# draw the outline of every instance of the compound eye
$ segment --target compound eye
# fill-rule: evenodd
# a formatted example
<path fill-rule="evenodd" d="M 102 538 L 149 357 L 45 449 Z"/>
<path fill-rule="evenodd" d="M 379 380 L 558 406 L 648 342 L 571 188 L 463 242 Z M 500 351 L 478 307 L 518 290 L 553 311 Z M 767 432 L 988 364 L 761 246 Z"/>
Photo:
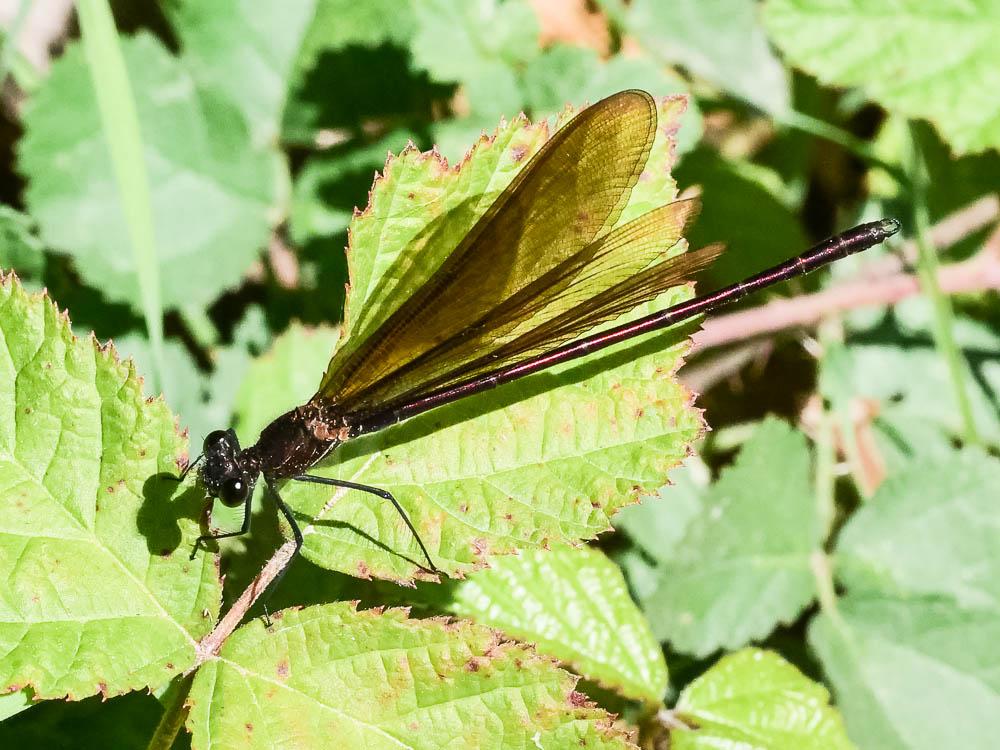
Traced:
<path fill-rule="evenodd" d="M 228 507 L 237 507 L 245 502 L 249 493 L 249 484 L 240 478 L 229 478 L 223 482 L 220 489 L 219 500 Z"/>
<path fill-rule="evenodd" d="M 205 438 L 203 444 L 203 450 L 206 454 L 210 452 L 229 441 L 229 436 L 227 431 L 223 430 L 216 430 L 209 433 Z"/>

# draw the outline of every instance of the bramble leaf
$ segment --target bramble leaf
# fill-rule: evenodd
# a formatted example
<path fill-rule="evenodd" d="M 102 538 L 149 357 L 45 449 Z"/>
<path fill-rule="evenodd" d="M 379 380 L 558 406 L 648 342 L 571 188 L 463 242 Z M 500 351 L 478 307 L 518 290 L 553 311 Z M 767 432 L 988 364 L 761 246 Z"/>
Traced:
<path fill-rule="evenodd" d="M 268 238 L 284 167 L 273 145 L 255 147 L 240 110 L 218 91 L 201 88 L 181 60 L 170 56 L 155 38 L 144 34 L 120 40 L 136 104 L 147 164 L 164 307 L 205 305 L 223 290 L 236 284 Z M 71 45 L 55 65 L 24 116 L 26 132 L 18 153 L 18 168 L 30 181 L 25 196 L 31 215 L 38 221 L 43 242 L 74 257 L 81 276 L 108 297 L 138 306 L 138 284 L 128 234 L 95 101 L 92 81 L 79 45 Z"/>
<path fill-rule="evenodd" d="M 1000 622 L 995 609 L 960 609 L 953 601 L 928 597 L 895 598 L 883 593 L 872 597 L 850 595 L 838 601 L 836 613 L 820 615 L 809 624 L 809 643 L 820 658 L 843 713 L 850 735 L 859 746 L 893 750 L 929 750 L 945 747 L 984 750 L 995 747 L 1000 727 L 1000 681 L 996 667 Z"/>
<path fill-rule="evenodd" d="M 660 555 L 659 588 L 642 603 L 656 635 L 686 653 L 703 656 L 721 647 L 734 648 L 767 635 L 778 623 L 793 621 L 813 597 L 814 584 L 809 557 L 823 540 L 810 478 L 810 455 L 804 436 L 776 419 L 763 422 L 744 446 L 734 465 L 723 471 L 718 481 L 702 496 L 698 513 L 683 505 L 678 512 L 687 524 L 683 538 Z M 670 505 L 670 490 L 665 489 L 660 507 L 668 517 L 675 512 Z"/>
<path fill-rule="evenodd" d="M 176 474 L 185 444 L 162 400 L 145 399 L 131 364 L 119 362 L 113 350 L 73 337 L 67 320 L 44 295 L 28 296 L 11 276 L 0 284 L 0 519 L 0 570 L 2 613 L 0 628 L 0 692 L 11 692 L 30 685 L 38 699 L 66 696 L 77 699 L 100 692 L 105 695 L 161 686 L 194 663 L 194 643 L 213 625 L 221 596 L 217 572 L 210 556 L 188 560 L 198 530 L 199 493 L 186 493 L 171 500 L 178 484 L 156 478 L 159 473 Z"/>
<path fill-rule="evenodd" d="M 1000 30 L 1000 3 L 990 0 L 769 0 L 765 5 L 764 21 L 772 38 L 792 63 L 803 67 L 826 83 L 847 87 L 858 86 L 886 108 L 907 117 L 931 120 L 959 154 L 1000 147 L 1000 103 L 994 93 L 1000 85 L 1000 58 L 995 47 Z"/>
<path fill-rule="evenodd" d="M 551 550 L 528 550 L 517 556 L 507 556 L 493 560 L 489 569 L 476 572 L 455 587 L 447 607 L 452 613 L 498 629 L 516 639 L 536 644 L 540 653 L 558 658 L 586 678 L 630 698 L 659 705 L 667 689 L 667 671 L 662 651 L 651 632 L 647 621 L 630 598 L 622 573 L 602 552 L 591 548 L 559 546 Z"/>
<path fill-rule="evenodd" d="M 164 6 L 175 25 L 188 68 L 201 86 L 222 92 L 242 110 L 253 132 L 252 143 L 262 147 L 276 138 L 291 74 L 306 32 L 314 15 L 319 0 L 216 0 L 210 3 L 182 0 Z"/>
<path fill-rule="evenodd" d="M 711 82 L 772 114 L 781 115 L 789 109 L 790 89 L 788 74 L 772 51 L 758 19 L 759 6 L 751 0 L 673 0 L 667 3 L 656 0 L 634 0 L 623 15 L 624 25 L 653 57 L 680 64 Z"/>
<path fill-rule="evenodd" d="M 707 750 L 719 748 L 739 748 L 743 750 L 850 750 L 854 747 L 847 738 L 841 717 L 829 703 L 829 693 L 824 687 L 808 679 L 797 669 L 775 653 L 754 649 L 745 649 L 723 658 L 684 690 L 673 712 L 694 729 L 672 731 L 670 747 L 679 750 Z"/>
<path fill-rule="evenodd" d="M 624 731 L 612 725 L 612 717 L 573 690 L 575 679 L 527 647 L 502 640 L 495 631 L 466 622 L 448 622 L 441 619 L 412 620 L 400 609 L 356 611 L 346 602 L 281 612 L 268 630 L 258 620 L 242 627 L 228 639 L 218 657 L 201 665 L 191 689 L 189 723 L 193 746 L 201 748 L 328 748 L 432 748 L 449 747 L 529 750 L 540 747 L 635 748 Z"/>
<path fill-rule="evenodd" d="M 1000 462 L 977 449 L 968 449 L 940 459 L 915 462 L 880 486 L 874 499 L 853 516 L 841 533 L 836 552 L 837 577 L 852 593 L 877 592 L 900 596 L 938 596 L 952 598 L 959 607 L 1000 609 L 1000 535 L 997 528 L 997 489 L 1000 485 Z"/>
<path fill-rule="evenodd" d="M 1000 589 L 997 585 L 1000 550 L 996 528 L 996 488 L 1000 483 L 1000 462 L 977 449 L 966 449 L 942 458 L 915 460 L 881 485 L 871 501 L 855 514 L 841 533 L 836 552 L 836 576 L 849 592 L 833 609 L 810 623 L 809 639 L 834 687 L 852 737 L 863 747 L 912 750 L 948 746 L 984 749 L 993 745 L 1000 727 L 1000 681 L 996 673 L 996 643 L 1000 635 Z"/>

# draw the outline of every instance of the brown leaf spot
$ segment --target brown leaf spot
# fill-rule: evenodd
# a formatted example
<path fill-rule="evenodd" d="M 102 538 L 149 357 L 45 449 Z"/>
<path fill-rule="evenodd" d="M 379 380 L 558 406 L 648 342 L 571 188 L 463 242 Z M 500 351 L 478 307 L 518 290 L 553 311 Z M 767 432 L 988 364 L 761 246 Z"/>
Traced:
<path fill-rule="evenodd" d="M 246 722 L 244 726 L 247 731 L 248 734 L 253 732 L 254 727 L 252 723 L 250 722 Z"/>
<path fill-rule="evenodd" d="M 284 680 L 289 676 L 289 665 L 287 661 L 283 660 L 277 664 L 276 672 L 278 677 Z"/>
<path fill-rule="evenodd" d="M 523 160 L 527 152 L 527 148 L 524 146 L 517 146 L 511 149 L 511 157 L 515 163 L 519 162 Z"/>
<path fill-rule="evenodd" d="M 171 670 L 175 669 L 175 665 L 171 662 L 167 662 L 165 665 L 165 669 Z"/>
<path fill-rule="evenodd" d="M 32 412 L 32 411 L 31 407 L 25 407 L 24 412 L 26 414 L 31 414 Z"/>
<path fill-rule="evenodd" d="M 467 503 L 463 503 L 459 505 L 459 511 L 463 513 L 467 513 L 469 508 Z"/>
<path fill-rule="evenodd" d="M 479 657 L 473 657 L 468 660 L 464 666 L 466 671 L 475 673 L 479 671 L 484 665 L 484 660 Z"/>
<path fill-rule="evenodd" d="M 473 552 L 477 557 L 482 557 L 486 555 L 489 547 L 487 540 L 482 538 L 474 538 L 471 544 Z"/>
<path fill-rule="evenodd" d="M 569 699 L 571 705 L 578 708 L 587 706 L 589 702 L 588 696 L 576 690 L 570 692 Z"/>
<path fill-rule="evenodd" d="M 370 569 L 364 561 L 359 561 L 357 565 L 357 576 L 361 578 L 366 580 L 370 580 L 371 576 Z"/>

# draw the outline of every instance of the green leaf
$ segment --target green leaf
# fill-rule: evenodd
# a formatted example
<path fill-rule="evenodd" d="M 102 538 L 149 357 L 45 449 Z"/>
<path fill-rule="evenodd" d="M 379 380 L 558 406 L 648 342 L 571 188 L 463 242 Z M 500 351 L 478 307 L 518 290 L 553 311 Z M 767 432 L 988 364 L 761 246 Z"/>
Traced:
<path fill-rule="evenodd" d="M 206 3 L 195 0 L 181 0 L 166 6 L 177 32 L 187 66 L 200 87 L 221 92 L 243 112 L 252 132 L 251 142 L 257 146 L 266 146 L 276 138 L 292 71 L 305 35 L 316 10 L 317 0 L 216 0 Z"/>
<path fill-rule="evenodd" d="M 410 45 L 416 67 L 427 70 L 435 80 L 446 82 L 464 82 L 474 86 L 499 67 L 511 69 L 528 61 L 538 53 L 538 19 L 529 2 L 525 0 L 481 0 L 473 4 L 460 0 L 412 0 L 416 29 Z M 498 109 L 492 114 L 501 115 L 505 110 Z"/>
<path fill-rule="evenodd" d="M 960 607 L 1000 609 L 1000 535 L 996 532 L 1000 520 L 996 491 L 1000 484 L 1000 461 L 972 448 L 935 460 L 914 462 L 903 472 L 883 483 L 874 498 L 853 516 L 841 534 L 837 548 L 837 577 L 852 593 L 867 592 L 889 593 L 900 597 L 941 596 L 953 599 Z"/>
<path fill-rule="evenodd" d="M 674 555 L 689 525 L 701 513 L 710 478 L 707 467 L 696 458 L 689 458 L 684 465 L 671 474 L 669 485 L 660 489 L 655 497 L 646 498 L 640 503 L 624 508 L 615 519 L 615 528 L 626 533 L 652 560 L 667 561 Z"/>
<path fill-rule="evenodd" d="M 520 555 L 497 558 L 488 570 L 477 571 L 456 587 L 446 608 L 455 614 L 498 629 L 519 640 L 535 643 L 540 653 L 556 657 L 587 679 L 632 698 L 659 705 L 667 689 L 667 670 L 662 652 L 647 622 L 630 597 L 621 572 L 602 552 L 591 548 L 559 546 L 549 550 L 528 550 Z"/>
<path fill-rule="evenodd" d="M 19 274 L 31 277 L 39 277 L 43 272 L 45 265 L 44 246 L 36 235 L 34 223 L 30 217 L 6 205 L 0 205 L 0 268 L 6 271 L 13 270 Z"/>
<path fill-rule="evenodd" d="M 426 71 L 434 81 L 461 84 L 468 115 L 448 121 L 434 127 L 434 142 L 442 154 L 457 161 L 470 140 L 501 117 L 521 110 L 525 106 L 520 77 L 524 66 L 539 53 L 539 28 L 537 15 L 527 0 L 478 0 L 474 4 L 461 0 L 413 0 L 415 32 L 409 46 L 415 68 Z"/>
<path fill-rule="evenodd" d="M 8 277 L 0 287 L 0 402 L 4 411 L 0 431 L 0 578 L 3 582 L 0 633 L 0 685 L 8 692 L 30 685 L 38 698 L 80 698 L 100 692 L 106 696 L 162 684 L 194 663 L 194 643 L 214 624 L 221 589 L 212 559 L 206 555 L 193 562 L 187 558 L 198 529 L 199 493 L 187 493 L 171 501 L 177 484 L 154 478 L 159 473 L 176 474 L 185 446 L 163 401 L 144 398 L 131 364 L 118 362 L 113 350 L 73 337 L 68 322 L 43 295 L 29 296 Z"/>
<path fill-rule="evenodd" d="M 781 115 L 789 109 L 790 88 L 788 74 L 773 53 L 758 19 L 759 7 L 756 0 L 675 0 L 668 2 L 656 0 L 634 0 L 624 18 L 626 29 L 636 37 L 651 54 L 663 60 L 681 64 L 696 74 L 774 115 Z"/>
<path fill-rule="evenodd" d="M 810 455 L 804 436 L 776 419 L 763 422 L 744 445 L 734 465 L 726 470 L 702 499 L 699 511 L 688 524 L 684 536 L 660 566 L 658 590 L 642 604 L 656 634 L 682 652 L 703 656 L 719 648 L 734 648 L 767 635 L 779 622 L 792 622 L 813 598 L 814 587 L 809 558 L 823 540 L 810 478 Z M 669 493 L 666 489 L 662 512 L 670 514 Z M 685 518 L 692 517 L 686 508 Z"/>
<path fill-rule="evenodd" d="M 700 277 L 707 289 L 744 278 L 799 252 L 807 245 L 806 237 L 796 216 L 770 185 L 761 179 L 761 172 L 745 161 L 724 159 L 714 149 L 698 148 L 684 156 L 675 173 L 680 185 L 699 184 L 702 188 L 703 211 L 688 238 L 692 248 L 726 239 L 726 251 L 707 273 Z"/>
<path fill-rule="evenodd" d="M 766 3 L 764 21 L 772 38 L 790 60 L 830 84 L 847 87 L 860 86 L 866 94 L 890 110 L 907 117 L 930 120 L 959 153 L 1000 147 L 1000 105 L 993 93 L 1000 81 L 1000 60 L 995 46 L 1000 30 L 1000 3 L 993 0 L 771 0 Z"/>
<path fill-rule="evenodd" d="M 321 51 L 338 50 L 350 45 L 375 47 L 387 42 L 405 45 L 414 33 L 413 0 L 368 0 L 360 4 L 354 0 L 316 0 L 315 14 L 303 40 L 299 63 L 302 68 L 312 67 Z"/>
<path fill-rule="evenodd" d="M 339 339 L 339 329 L 331 327 L 307 328 L 299 324 L 294 324 L 277 338 L 269 352 L 253 361 L 242 382 L 236 398 L 236 428 L 242 442 L 250 444 L 267 424 L 284 412 L 309 400 L 313 395 Z"/>
<path fill-rule="evenodd" d="M 667 472 L 685 456 L 702 423 L 688 393 L 672 376 L 687 345 L 678 332 L 667 332 L 510 384 L 483 396 L 440 408 L 398 426 L 346 442 L 316 473 L 381 487 L 393 493 L 412 519 L 438 567 L 454 576 L 473 571 L 495 554 L 593 536 L 610 528 L 609 517 L 643 492 L 662 485 Z M 408 150 L 392 160 L 373 188 L 371 205 L 353 220 L 351 235 L 352 289 L 345 313 L 351 331 L 343 346 L 362 340 L 423 279 L 407 279 L 407 289 L 386 272 L 404 256 L 419 253 L 418 268 L 430 274 L 549 134 L 546 128 L 519 119 L 480 143 L 459 170 L 449 170 L 435 155 Z M 420 549 L 392 506 L 368 494 L 291 482 L 283 488 L 285 499 L 302 518 L 313 519 L 306 532 L 305 555 L 318 565 L 356 575 L 408 581 L 419 572 Z M 661 128 L 646 170 L 621 221 L 669 201 L 674 196 L 668 132 L 676 122 L 679 100 L 667 99 L 661 105 Z M 416 241 L 432 222 L 443 222 L 438 245 L 423 247 Z M 659 307 L 690 293 L 681 287 L 662 297 Z"/>
<path fill-rule="evenodd" d="M 382 169 L 390 151 L 399 152 L 417 137 L 408 131 L 397 131 L 373 143 L 341 153 L 316 155 L 307 161 L 298 175 L 295 183 L 289 222 L 292 242 L 302 245 L 314 239 L 339 235 L 345 233 L 353 217 L 357 201 L 371 186 L 373 173 Z"/>
<path fill-rule="evenodd" d="M 200 305 L 213 300 L 222 289 L 236 285 L 267 239 L 283 167 L 275 150 L 254 148 L 241 113 L 220 93 L 199 88 L 189 71 L 151 36 L 143 34 L 122 41 L 122 48 L 136 100 L 150 183 L 164 307 Z M 101 289 L 109 299 L 127 301 L 138 307 L 138 283 L 120 202 L 88 72 L 78 46 L 73 44 L 55 64 L 24 117 L 26 132 L 19 149 L 19 168 L 30 182 L 25 196 L 31 213 L 39 222 L 43 242 L 74 257 L 85 281 Z"/>
<path fill-rule="evenodd" d="M 875 327 L 856 333 L 848 343 L 850 389 L 855 396 L 877 400 L 897 414 L 931 423 L 953 436 L 961 433 L 962 423 L 952 395 L 953 390 L 947 366 L 934 346 L 930 331 L 930 307 L 926 299 L 915 298 L 894 306 L 892 318 L 885 318 Z M 1000 352 L 1000 337 L 992 326 L 958 315 L 955 320 L 954 335 L 969 365 L 969 371 L 964 374 L 965 389 L 970 398 L 979 435 L 990 445 L 1000 445 L 1000 369 L 996 365 Z"/>
<path fill-rule="evenodd" d="M 798 670 L 775 653 L 754 649 L 745 649 L 725 657 L 683 691 L 674 712 L 684 722 L 692 726 L 692 730 L 676 729 L 671 732 L 670 747 L 679 750 L 693 750 L 727 748 L 746 750 L 848 750 L 854 747 L 847 738 L 841 718 L 835 709 L 829 705 L 829 692 L 804 676 Z"/>
<path fill-rule="evenodd" d="M 611 716 L 587 703 L 585 697 L 573 690 L 573 678 L 524 646 L 501 640 L 496 632 L 470 623 L 407 619 L 403 610 L 356 612 L 350 604 L 340 603 L 282 612 L 268 630 L 258 620 L 242 627 L 225 643 L 218 658 L 205 663 L 198 672 L 189 698 L 191 709 L 187 725 L 193 734 L 192 745 L 201 748 L 314 748 L 516 748 L 520 750 L 541 747 L 635 748 L 621 731 L 611 725 Z"/>
<path fill-rule="evenodd" d="M 941 748 L 994 749 L 1000 728 L 1000 680 L 996 667 L 997 642 L 1000 638 L 1000 623 L 995 610 L 960 610 L 951 601 L 930 599 L 863 598 L 851 595 L 838 601 L 836 612 L 817 617 L 810 625 L 808 637 L 834 687 L 851 738 L 861 747 L 883 750 L 937 750 Z"/>
<path fill-rule="evenodd" d="M 616 55 L 605 62 L 600 59 L 595 50 L 567 45 L 553 45 L 528 64 L 524 74 L 525 103 L 536 113 L 560 112 L 571 101 L 586 101 L 595 102 L 615 92 L 631 88 L 643 89 L 656 96 L 687 94 L 689 88 L 681 78 L 664 67 L 644 58 Z M 702 117 L 695 100 L 688 98 L 688 108 L 680 122 L 677 138 L 677 149 L 682 153 L 692 149 L 702 136 Z"/>

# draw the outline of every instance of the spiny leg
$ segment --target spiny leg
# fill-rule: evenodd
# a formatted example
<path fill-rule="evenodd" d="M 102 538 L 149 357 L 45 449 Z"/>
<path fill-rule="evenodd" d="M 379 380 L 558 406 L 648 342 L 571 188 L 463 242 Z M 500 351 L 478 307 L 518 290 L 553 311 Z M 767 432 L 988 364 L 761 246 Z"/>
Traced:
<path fill-rule="evenodd" d="M 243 535 L 249 532 L 251 525 L 251 506 L 253 493 L 251 491 L 244 502 L 244 518 L 241 527 L 238 531 L 203 535 L 198 537 L 192 550 L 190 557 L 193 560 L 199 548 L 205 542 L 213 540 L 218 540 Z"/>
<path fill-rule="evenodd" d="M 294 480 L 314 483 L 357 490 L 373 494 L 383 499 L 390 501 L 411 532 L 428 563 L 430 571 L 436 573 L 440 572 L 433 562 L 429 553 L 409 517 L 391 493 L 384 489 L 348 481 L 305 474 L 292 476 Z"/>

